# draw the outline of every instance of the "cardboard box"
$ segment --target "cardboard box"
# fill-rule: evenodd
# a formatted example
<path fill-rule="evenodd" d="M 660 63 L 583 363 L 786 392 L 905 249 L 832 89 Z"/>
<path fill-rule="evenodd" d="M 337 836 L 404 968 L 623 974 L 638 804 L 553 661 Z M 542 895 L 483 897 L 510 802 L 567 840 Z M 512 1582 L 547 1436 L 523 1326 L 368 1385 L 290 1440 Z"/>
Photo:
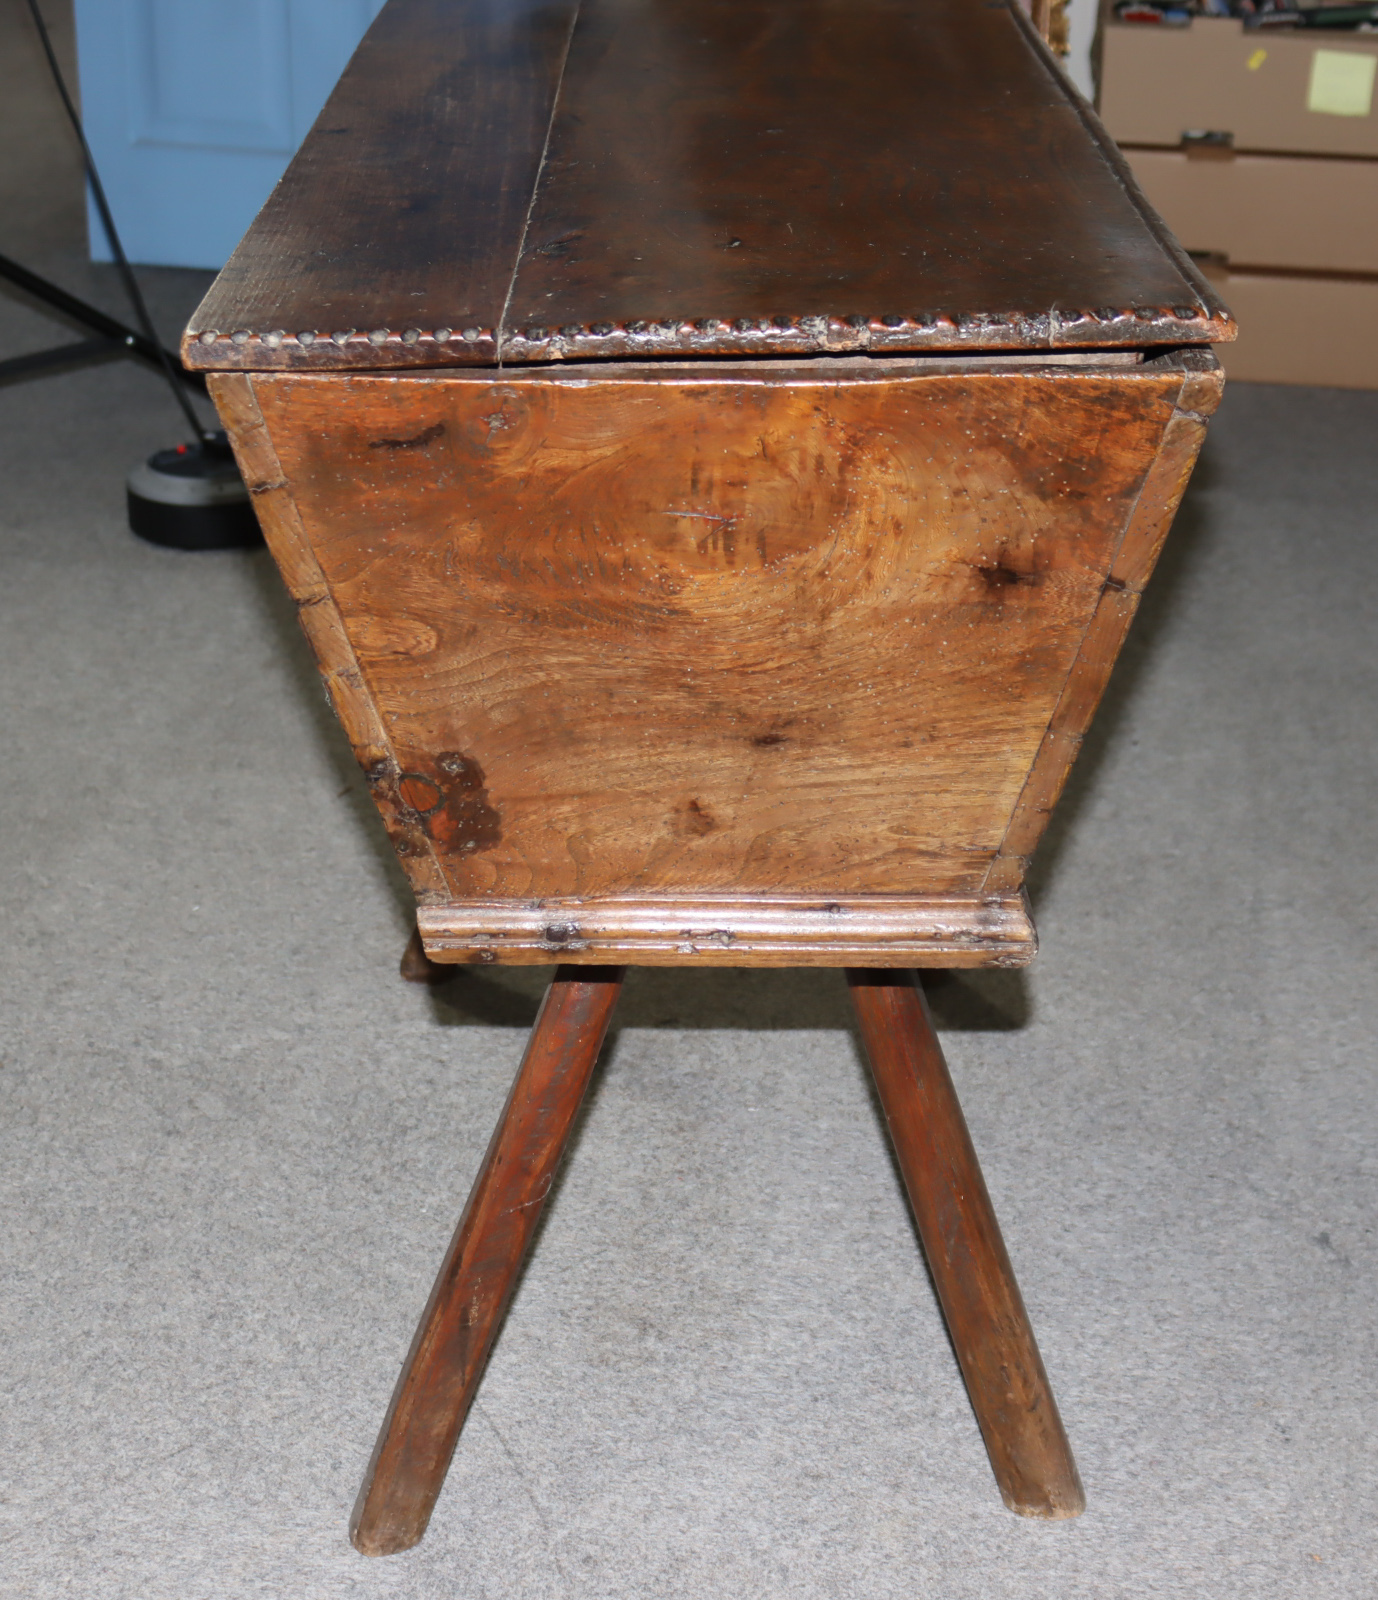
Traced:
<path fill-rule="evenodd" d="M 1378 38 L 1371 34 L 1312 30 L 1248 30 L 1236 19 L 1197 17 L 1186 27 L 1121 24 L 1108 19 L 1103 26 L 1099 104 L 1101 117 L 1120 144 L 1179 147 L 1184 133 L 1207 131 L 1231 135 L 1235 150 L 1378 157 Z"/>
<path fill-rule="evenodd" d="M 1233 266 L 1378 274 L 1378 160 L 1219 154 L 1211 155 L 1130 148 L 1123 152 L 1149 201 L 1188 251 L 1224 256 Z"/>
<path fill-rule="evenodd" d="M 1235 343 L 1214 346 L 1228 379 L 1363 389 L 1378 389 L 1378 279 L 1349 279 L 1224 271 L 1212 264 L 1200 263 L 1239 321 L 1239 337 Z"/>

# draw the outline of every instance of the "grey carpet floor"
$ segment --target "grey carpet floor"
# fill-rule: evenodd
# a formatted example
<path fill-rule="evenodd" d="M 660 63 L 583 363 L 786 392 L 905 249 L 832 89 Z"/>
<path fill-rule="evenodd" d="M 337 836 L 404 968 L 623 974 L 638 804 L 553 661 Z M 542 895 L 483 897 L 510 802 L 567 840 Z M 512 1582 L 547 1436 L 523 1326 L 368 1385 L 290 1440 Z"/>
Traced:
<path fill-rule="evenodd" d="M 1089 1491 L 1085 1517 L 1051 1526 L 1011 1518 L 996 1494 L 869 1093 L 839 978 L 783 972 L 634 973 L 578 1135 L 426 1540 L 412 1554 L 369 1562 L 347 1544 L 346 1517 L 411 1329 L 516 1064 L 543 973 L 463 975 L 434 995 L 397 980 L 408 902 L 350 756 L 330 719 L 272 569 L 263 555 L 178 556 L 138 544 L 123 527 L 122 473 L 180 429 L 153 376 L 116 363 L 0 390 L 1 764 L 0 1229 L 0 1595 L 21 1597 L 357 1597 L 1048 1600 L 1370 1596 L 1378 1567 L 1375 986 L 1375 515 L 1378 396 L 1240 386 L 1229 394 L 1165 561 L 1035 874 L 1043 954 L 1031 972 L 954 978 L 934 990 L 949 1056 Z M 7 215 L 28 227 L 29 257 L 117 304 L 108 272 L 82 264 L 76 184 L 64 155 L 5 170 Z M 36 348 L 53 331 L 14 298 L 0 302 L 0 349 Z M 198 297 L 196 274 L 146 275 L 170 332 Z M 18 45 L 4 67 L 14 94 L 38 93 Z M 17 210 L 40 168 L 61 200 Z"/>

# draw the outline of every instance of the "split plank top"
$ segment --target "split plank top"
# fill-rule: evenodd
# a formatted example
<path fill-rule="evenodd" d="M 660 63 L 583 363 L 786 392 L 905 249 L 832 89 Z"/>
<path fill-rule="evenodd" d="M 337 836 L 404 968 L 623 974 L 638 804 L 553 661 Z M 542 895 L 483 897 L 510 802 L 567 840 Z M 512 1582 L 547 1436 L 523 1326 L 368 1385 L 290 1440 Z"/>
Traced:
<path fill-rule="evenodd" d="M 194 317 L 183 344 L 188 366 L 220 370 L 373 370 L 617 357 L 1136 347 L 1232 339 L 1231 317 L 1141 198 L 1108 137 L 1053 64 L 1018 9 L 999 0 L 389 0 L 291 166 Z"/>

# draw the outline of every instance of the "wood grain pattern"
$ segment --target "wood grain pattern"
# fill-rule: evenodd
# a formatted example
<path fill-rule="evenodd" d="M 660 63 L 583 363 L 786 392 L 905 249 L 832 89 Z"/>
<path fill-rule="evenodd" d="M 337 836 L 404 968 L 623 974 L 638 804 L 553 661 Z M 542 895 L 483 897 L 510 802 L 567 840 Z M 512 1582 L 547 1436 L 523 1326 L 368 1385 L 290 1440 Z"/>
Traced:
<path fill-rule="evenodd" d="M 1050 782 L 1070 745 L 1045 738 L 1103 596 L 1132 517 L 1161 526 L 1184 463 L 1144 489 L 1186 385 L 1206 381 L 1178 357 L 1148 364 L 1084 357 L 1071 361 L 842 361 L 566 368 L 519 374 L 325 378 L 262 375 L 251 380 L 282 476 L 392 753 L 360 752 L 404 859 L 430 855 L 422 925 L 435 959 L 550 960 L 553 924 L 603 932 L 557 951 L 570 960 L 704 961 L 940 964 L 1028 959 L 1032 936 L 1016 903 L 1018 872 L 990 879 L 1018 807 L 1041 744 Z M 774 911 L 846 903 L 855 942 L 836 945 L 832 917 L 790 934 Z M 1111 657 L 1088 649 L 1084 671 L 1103 684 Z M 701 944 L 683 934 L 703 924 L 728 938 Z"/>
<path fill-rule="evenodd" d="M 348 370 L 682 355 L 1133 346 L 1233 338 L 1230 314 L 1157 222 L 1101 127 L 1057 69 L 1017 7 L 946 0 L 534 0 L 390 0 L 280 185 L 192 321 L 182 350 L 189 366 L 215 370 Z"/>
<path fill-rule="evenodd" d="M 1085 1509 L 1083 1489 L 956 1094 L 922 993 L 909 974 L 850 969 L 847 974 L 867 1054 L 929 1266 L 1002 1497 L 1011 1511 L 1030 1517 L 1070 1518 Z"/>
<path fill-rule="evenodd" d="M 619 968 L 560 968 L 549 987 L 509 1096 L 407 1356 L 362 1485 L 351 1522 L 351 1538 L 361 1553 L 380 1556 L 411 1548 L 424 1533 L 489 1354 L 503 1320 L 620 993 L 623 974 Z"/>

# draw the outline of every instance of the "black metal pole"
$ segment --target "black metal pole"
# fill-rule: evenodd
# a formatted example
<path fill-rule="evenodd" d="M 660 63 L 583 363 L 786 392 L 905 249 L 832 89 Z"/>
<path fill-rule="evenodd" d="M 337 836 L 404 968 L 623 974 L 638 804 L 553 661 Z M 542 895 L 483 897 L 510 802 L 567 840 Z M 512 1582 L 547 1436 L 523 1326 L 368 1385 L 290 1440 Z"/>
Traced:
<path fill-rule="evenodd" d="M 80 116 L 69 93 L 46 26 L 36 0 L 26 0 L 38 32 L 55 83 L 79 144 L 87 177 L 104 230 L 145 341 L 157 354 L 157 362 L 163 369 L 176 400 L 198 440 L 204 442 L 210 439 L 211 431 L 203 427 L 179 379 L 174 360 L 159 339 L 143 296 L 123 249 L 84 131 Z"/>
<path fill-rule="evenodd" d="M 166 348 L 95 307 L 55 285 L 7 256 L 0 254 L 0 276 L 100 335 L 112 350 L 120 349 L 143 360 L 164 373 L 170 365 L 177 380 L 204 393 L 205 383 L 203 375 L 187 371 Z M 96 348 L 87 349 L 86 342 L 43 353 L 46 359 L 38 366 L 100 353 Z M 16 362 L 35 365 L 26 358 L 16 358 L 2 365 L 6 373 L 20 370 Z"/>

